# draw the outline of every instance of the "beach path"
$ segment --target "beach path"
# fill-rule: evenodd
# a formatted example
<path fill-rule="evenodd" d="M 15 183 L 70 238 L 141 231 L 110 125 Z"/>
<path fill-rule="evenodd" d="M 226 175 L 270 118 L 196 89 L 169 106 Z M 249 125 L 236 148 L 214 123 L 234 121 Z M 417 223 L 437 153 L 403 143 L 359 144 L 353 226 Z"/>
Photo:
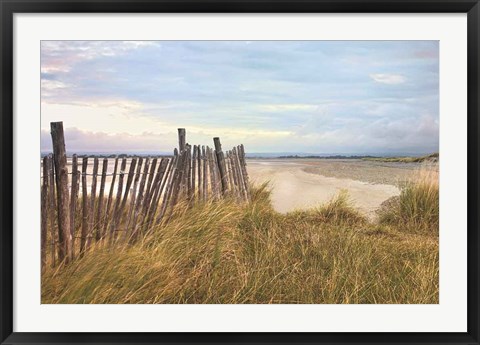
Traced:
<path fill-rule="evenodd" d="M 246 162 L 250 178 L 253 183 L 258 184 L 269 181 L 272 192 L 272 201 L 274 209 L 279 212 L 284 213 L 298 209 L 306 209 L 318 206 L 330 200 L 342 190 L 346 190 L 354 206 L 370 217 L 374 217 L 376 209 L 387 199 L 400 193 L 398 187 L 392 184 L 373 183 L 351 178 L 341 178 L 321 175 L 321 168 L 315 173 L 311 173 L 312 162 L 303 162 L 299 160 L 264 160 L 257 159 Z M 328 160 L 320 164 L 329 164 Z"/>

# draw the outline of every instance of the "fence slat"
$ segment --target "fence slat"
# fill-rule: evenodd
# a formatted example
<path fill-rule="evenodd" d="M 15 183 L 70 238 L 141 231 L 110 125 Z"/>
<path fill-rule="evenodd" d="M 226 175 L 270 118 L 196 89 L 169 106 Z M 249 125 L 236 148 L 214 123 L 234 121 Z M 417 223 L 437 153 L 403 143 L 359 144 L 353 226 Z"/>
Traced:
<path fill-rule="evenodd" d="M 48 156 L 43 157 L 43 164 L 42 168 L 43 170 L 41 194 L 41 265 L 42 273 L 46 266 L 46 249 L 47 237 L 48 217 L 48 213 L 47 209 L 48 205 Z"/>
<path fill-rule="evenodd" d="M 139 157 L 135 174 L 135 177 L 133 185 L 133 189 L 131 195 L 131 199 L 130 208 L 127 215 L 127 223 L 125 232 L 127 237 L 131 236 L 131 231 L 132 233 L 133 229 L 131 229 L 131 222 L 135 208 L 135 206 L 137 199 L 137 193 L 138 183 L 141 176 L 141 170 L 143 162 L 143 158 Z"/>
<path fill-rule="evenodd" d="M 213 157 L 213 153 L 211 148 L 207 146 L 207 153 L 208 163 L 209 169 L 210 187 L 212 198 L 216 198 L 217 194 L 216 187 L 216 179 L 214 163 Z"/>
<path fill-rule="evenodd" d="M 50 227 L 51 249 L 51 260 L 52 268 L 56 263 L 56 255 L 58 249 L 56 243 L 57 230 L 56 225 L 56 200 L 55 195 L 56 195 L 54 179 L 53 158 L 52 154 L 49 154 L 47 162 L 48 166 L 49 190 L 49 218 L 50 222 L 49 229 Z"/>
<path fill-rule="evenodd" d="M 239 191 L 241 199 L 247 200 L 244 182 L 244 179 L 240 165 L 238 154 L 236 147 L 234 147 L 232 151 L 233 155 L 234 165 L 236 171 L 238 186 Z"/>
<path fill-rule="evenodd" d="M 96 193 L 96 189 L 98 172 L 98 168 L 99 162 L 98 157 L 94 157 L 91 185 L 90 200 L 89 213 L 90 211 L 89 218 L 89 222 L 87 238 L 86 246 L 87 250 L 91 245 L 91 243 L 94 237 L 94 232 L 96 232 L 95 227 L 96 227 L 95 220 L 95 213 Z"/>
<path fill-rule="evenodd" d="M 159 206 L 161 197 L 163 192 L 163 199 L 164 201 L 167 197 L 168 189 L 167 191 L 168 184 L 170 180 L 170 176 L 172 175 L 173 167 L 175 163 L 175 159 L 171 158 L 173 159 L 169 159 L 168 165 L 162 182 L 160 188 L 158 199 L 155 204 L 156 209 Z M 160 209 L 160 211 L 157 215 L 154 222 L 154 225 L 156 225 L 160 222 L 161 218 L 161 213 L 162 209 Z M 163 201 L 162 204 L 163 206 Z"/>
<path fill-rule="evenodd" d="M 152 186 L 155 175 L 156 169 L 156 167 L 158 160 L 157 158 L 154 158 L 151 165 L 147 183 L 143 199 L 143 203 L 141 213 L 141 228 L 143 229 L 145 225 L 145 219 L 147 215 L 151 200 L 152 194 Z"/>
<path fill-rule="evenodd" d="M 101 240 L 104 236 L 104 228 L 105 216 L 106 215 L 102 214 L 104 203 L 104 194 L 106 178 L 108 167 L 108 158 L 103 158 L 102 169 L 100 185 L 99 195 L 98 199 L 97 214 L 96 218 L 98 222 L 97 230 L 95 234 L 96 236 L 96 241 Z"/>
<path fill-rule="evenodd" d="M 113 198 L 114 191 L 116 179 L 118 167 L 119 158 L 117 155 L 115 158 L 114 169 L 112 174 L 112 178 L 111 182 L 110 187 L 105 214 L 105 220 L 103 232 L 105 237 L 109 235 L 109 227 L 111 224 L 112 219 L 111 215 L 113 215 L 113 211 L 112 213 L 110 212 L 114 201 Z"/>
<path fill-rule="evenodd" d="M 133 158 L 131 161 L 128 174 L 127 176 L 127 180 L 124 194 L 120 209 L 120 217 L 123 218 L 123 212 L 127 203 L 130 190 L 131 186 L 133 182 L 137 160 L 137 158 Z"/>
<path fill-rule="evenodd" d="M 230 152 L 231 159 L 232 165 L 233 174 L 234 178 L 234 181 L 239 199 L 241 199 L 241 196 L 242 192 L 240 186 L 240 177 L 238 174 L 238 168 L 234 150 L 236 150 L 233 148 Z"/>
<path fill-rule="evenodd" d="M 229 156 L 230 172 L 232 188 L 233 194 L 238 197 L 238 193 L 237 184 L 234 167 L 233 164 L 232 152 L 233 151 L 229 150 Z"/>
<path fill-rule="evenodd" d="M 233 179 L 234 184 L 234 188 L 238 197 L 240 197 L 239 180 L 237 174 L 237 170 L 235 164 L 235 159 L 234 154 L 232 149 L 229 153 L 230 153 L 230 161 Z"/>
<path fill-rule="evenodd" d="M 130 163 L 129 170 L 125 187 L 125 189 L 122 201 L 120 207 L 118 211 L 119 217 L 119 219 L 117 219 L 118 224 L 121 225 L 125 215 L 124 212 L 130 191 L 131 186 L 133 182 L 137 160 L 137 158 L 133 158 Z M 123 237 L 126 239 L 128 235 L 128 213 L 127 216 L 127 224 L 125 225 Z"/>
<path fill-rule="evenodd" d="M 202 151 L 203 171 L 202 177 L 203 189 L 203 201 L 206 201 L 208 197 L 208 177 L 207 164 L 207 160 L 205 146 L 202 146 Z"/>
<path fill-rule="evenodd" d="M 123 183 L 126 167 L 126 158 L 122 158 L 122 160 L 119 175 L 117 192 L 115 200 L 115 204 L 113 212 L 113 218 L 111 222 L 110 233 L 110 241 L 112 242 L 116 240 L 118 235 L 118 230 L 117 228 L 119 223 L 120 213 L 119 211 L 121 203 L 123 188 Z"/>
<path fill-rule="evenodd" d="M 227 181 L 229 189 L 229 191 L 233 194 L 235 194 L 235 187 L 233 181 L 232 171 L 231 166 L 230 152 L 228 151 L 226 151 L 226 157 L 225 161 L 226 163 L 227 177 Z"/>
<path fill-rule="evenodd" d="M 192 180 L 192 160 L 191 147 L 189 144 L 187 147 L 187 163 L 186 167 L 187 171 L 186 175 L 187 185 L 187 197 L 189 201 L 192 201 L 193 197 Z"/>
<path fill-rule="evenodd" d="M 175 177 L 177 166 L 177 162 L 179 158 L 179 156 L 175 154 L 172 160 L 171 165 L 170 171 L 168 179 L 166 186 L 165 194 L 163 199 L 160 213 L 158 217 L 158 221 L 161 221 L 166 212 L 168 206 L 172 196 L 173 190 L 173 182 Z"/>
<path fill-rule="evenodd" d="M 152 215 L 153 210 L 155 207 L 155 201 L 161 181 L 161 179 L 165 170 L 164 166 L 165 162 L 165 159 L 160 159 L 159 166 L 155 174 L 154 179 L 152 186 L 150 195 L 148 196 L 148 200 L 146 200 L 145 211 L 143 223 L 143 232 L 145 233 L 149 228 L 150 222 Z"/>
<path fill-rule="evenodd" d="M 150 164 L 150 159 L 146 157 L 143 173 L 141 178 L 140 183 L 139 191 L 135 207 L 132 223 L 133 230 L 130 236 L 130 242 L 133 242 L 137 238 L 140 227 L 137 221 L 139 215 L 142 209 L 144 201 L 144 196 L 145 184 L 146 182 Z"/>
<path fill-rule="evenodd" d="M 186 153 L 185 151 L 180 153 L 177 160 L 176 171 L 176 176 L 174 176 L 172 197 L 170 201 L 170 212 L 172 212 L 179 198 L 181 183 L 183 179 L 183 174 L 185 170 L 184 166 L 186 158 Z"/>
<path fill-rule="evenodd" d="M 155 157 L 152 161 L 146 187 L 145 194 L 145 201 L 149 203 L 151 194 L 151 187 L 154 179 L 156 168 L 157 163 L 158 159 L 156 158 Z M 145 208 L 142 212 L 142 214 L 145 214 L 147 210 Z"/>
<path fill-rule="evenodd" d="M 57 191 L 57 212 L 59 240 L 59 258 L 62 262 L 64 259 L 66 263 L 71 260 L 72 240 L 70 233 L 69 202 L 68 177 L 68 173 L 63 126 L 63 122 L 50 122 L 53 151 L 54 153 L 54 162 Z"/>
<path fill-rule="evenodd" d="M 202 168 L 201 159 L 201 149 L 200 145 L 197 145 L 197 151 L 196 155 L 197 161 L 197 172 L 198 192 L 198 200 L 202 200 L 203 198 L 203 189 L 201 169 Z"/>
<path fill-rule="evenodd" d="M 148 211 L 147 222 L 147 230 L 150 230 L 151 225 L 158 207 L 158 202 L 160 195 L 163 178 L 169 162 L 167 158 L 163 158 L 160 162 L 159 168 L 155 177 L 154 185 L 155 185 L 151 203 Z"/>
<path fill-rule="evenodd" d="M 83 157 L 82 164 L 82 226 L 81 231 L 80 252 L 81 257 L 86 249 L 87 238 L 88 234 L 89 214 L 88 192 L 87 187 L 87 177 L 88 157 Z"/>
<path fill-rule="evenodd" d="M 71 187 L 70 210 L 70 233 L 72 237 L 72 258 L 76 257 L 75 256 L 75 250 L 76 236 L 75 232 L 76 213 L 78 198 L 79 187 L 78 164 L 78 158 L 75 153 L 72 157 L 72 176 Z"/>
<path fill-rule="evenodd" d="M 239 150 L 239 155 L 241 167 L 244 178 L 244 183 L 248 201 L 250 199 L 249 182 L 248 172 L 246 167 L 247 165 L 246 161 L 245 152 L 243 144 L 242 144 L 238 146 Z"/>
<path fill-rule="evenodd" d="M 228 185 L 226 168 L 224 155 L 222 149 L 221 145 L 220 138 L 216 137 L 214 139 L 213 137 L 217 158 L 217 162 L 219 170 L 222 189 L 222 194 L 225 195 L 228 191 Z"/>
<path fill-rule="evenodd" d="M 197 152 L 197 145 L 195 145 L 193 146 L 192 165 L 192 170 L 191 174 L 192 184 L 192 198 L 194 201 L 197 196 L 196 187 L 196 168 L 197 160 L 196 156 Z"/>

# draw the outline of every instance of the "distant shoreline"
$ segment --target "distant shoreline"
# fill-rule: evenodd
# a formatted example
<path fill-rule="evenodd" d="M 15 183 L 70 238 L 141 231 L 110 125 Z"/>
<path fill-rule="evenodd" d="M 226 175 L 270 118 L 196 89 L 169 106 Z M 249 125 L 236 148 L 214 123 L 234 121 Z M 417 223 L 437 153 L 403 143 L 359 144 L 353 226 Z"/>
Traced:
<path fill-rule="evenodd" d="M 437 162 L 439 159 L 439 153 L 432 153 L 432 154 L 421 156 L 384 156 L 362 155 L 331 155 L 327 156 L 323 155 L 291 155 L 272 157 L 263 157 L 259 156 L 255 157 L 246 157 L 249 159 L 315 159 L 350 160 L 364 160 L 384 162 L 416 163 L 427 161 Z"/>
<path fill-rule="evenodd" d="M 331 155 L 327 156 L 323 155 L 287 155 L 285 156 L 274 156 L 266 157 L 260 156 L 248 157 L 247 155 L 247 158 L 252 159 L 359 159 L 370 158 L 374 159 L 375 158 L 382 158 L 378 156 L 362 155 L 354 155 L 350 156 L 344 155 Z"/>
<path fill-rule="evenodd" d="M 276 156 L 271 154 L 263 156 L 255 153 L 249 154 L 247 153 L 246 158 L 251 160 L 288 159 L 305 159 L 350 160 L 366 160 L 384 162 L 393 162 L 414 163 L 426 161 L 438 162 L 440 154 L 436 153 L 421 156 L 403 155 L 387 155 L 383 156 L 373 155 L 346 155 L 308 154 L 280 155 Z M 154 153 L 147 153 L 143 152 L 137 153 L 104 153 L 82 152 L 77 154 L 78 158 L 87 157 L 110 158 L 123 158 L 146 157 L 170 157 L 174 155 L 164 152 Z M 49 152 L 41 152 L 41 158 L 42 158 L 52 153 Z M 67 153 L 68 158 L 72 157 L 74 153 Z"/>

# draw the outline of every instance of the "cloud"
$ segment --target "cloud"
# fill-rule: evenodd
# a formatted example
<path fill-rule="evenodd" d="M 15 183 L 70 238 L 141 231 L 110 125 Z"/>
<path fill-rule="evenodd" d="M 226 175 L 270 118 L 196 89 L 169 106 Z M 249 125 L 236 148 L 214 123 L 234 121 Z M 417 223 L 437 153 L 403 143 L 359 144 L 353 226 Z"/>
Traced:
<path fill-rule="evenodd" d="M 154 152 L 171 153 L 177 144 L 177 128 L 160 134 L 149 131 L 133 135 L 129 133 L 116 133 L 112 134 L 104 132 L 93 132 L 70 127 L 65 129 L 65 133 L 66 149 L 68 153 L 91 152 L 97 152 L 101 153 L 110 152 Z M 187 129 L 187 142 L 194 144 L 208 145 L 213 148 L 213 138 L 221 134 L 222 145 L 227 149 L 242 143 L 249 147 L 259 147 L 263 144 L 266 149 L 271 150 L 285 141 L 286 138 L 290 138 L 292 134 L 287 131 L 283 132 L 277 131 L 248 131 L 224 128 L 217 131 L 213 130 L 208 132 Z M 52 152 L 51 138 L 49 130 L 43 129 L 41 132 L 41 148 L 42 152 Z"/>
<path fill-rule="evenodd" d="M 44 79 L 41 81 L 41 85 L 42 89 L 47 90 L 45 91 L 51 90 L 67 88 L 68 86 L 68 85 L 60 81 L 54 80 L 48 80 Z"/>
<path fill-rule="evenodd" d="M 51 41 L 47 40 L 41 42 L 41 73 L 62 72 L 67 73 L 78 63 L 86 60 L 90 60 L 101 57 L 112 57 L 124 54 L 128 54 L 130 51 L 145 47 L 159 46 L 159 43 L 154 41 Z"/>
<path fill-rule="evenodd" d="M 132 148 L 155 147 L 155 141 L 164 136 L 169 138 L 167 147 L 172 148 L 177 127 L 185 127 L 193 143 L 210 142 L 212 136 L 220 135 L 228 146 L 243 143 L 253 152 L 277 151 L 304 152 L 367 152 L 385 147 L 397 147 L 399 151 L 413 148 L 420 153 L 438 142 L 438 62 L 438 42 L 434 41 L 193 41 L 134 41 L 120 42 L 98 41 L 48 41 L 42 44 L 42 129 L 49 130 L 49 121 L 64 121 L 65 128 L 76 128 L 83 133 L 84 147 L 91 147 L 94 141 L 104 150 L 109 145 L 118 149 L 120 144 L 113 143 L 111 136 L 121 143 L 124 150 Z M 421 127 L 428 136 L 422 139 L 416 132 Z M 77 148 L 82 149 L 81 141 L 77 140 Z M 377 73 L 387 71 L 395 73 Z"/>
<path fill-rule="evenodd" d="M 400 84 L 405 83 L 406 79 L 403 75 L 397 74 L 370 74 L 370 76 L 375 82 L 392 85 Z"/>
<path fill-rule="evenodd" d="M 110 134 L 103 132 L 94 132 L 81 130 L 77 128 L 66 128 L 65 133 L 66 149 L 68 153 L 91 152 L 160 152 L 164 153 L 173 152 L 176 136 L 175 132 L 165 133 L 161 136 L 148 132 L 135 135 L 124 133 Z M 51 152 L 52 148 L 50 132 L 47 130 L 42 130 L 41 137 L 41 150 L 44 152 Z"/>
<path fill-rule="evenodd" d="M 296 111 L 308 111 L 315 110 L 319 107 L 317 105 L 305 104 L 261 104 L 257 106 L 257 110 L 268 112 L 275 112 Z"/>

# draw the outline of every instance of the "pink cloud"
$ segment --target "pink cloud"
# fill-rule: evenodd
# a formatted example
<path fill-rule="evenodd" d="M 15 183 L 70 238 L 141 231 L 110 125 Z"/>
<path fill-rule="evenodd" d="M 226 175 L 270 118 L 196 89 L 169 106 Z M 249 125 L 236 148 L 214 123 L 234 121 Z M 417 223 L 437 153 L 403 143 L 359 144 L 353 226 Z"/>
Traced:
<path fill-rule="evenodd" d="M 140 135 L 133 135 L 125 133 L 117 134 L 109 134 L 102 132 L 91 132 L 79 130 L 78 128 L 66 128 L 65 133 L 66 149 L 68 153 L 83 152 L 173 152 L 177 142 L 177 133 L 169 133 L 161 135 L 145 132 Z M 42 129 L 41 136 L 41 152 L 52 151 L 51 144 L 51 137 L 49 131 Z"/>

